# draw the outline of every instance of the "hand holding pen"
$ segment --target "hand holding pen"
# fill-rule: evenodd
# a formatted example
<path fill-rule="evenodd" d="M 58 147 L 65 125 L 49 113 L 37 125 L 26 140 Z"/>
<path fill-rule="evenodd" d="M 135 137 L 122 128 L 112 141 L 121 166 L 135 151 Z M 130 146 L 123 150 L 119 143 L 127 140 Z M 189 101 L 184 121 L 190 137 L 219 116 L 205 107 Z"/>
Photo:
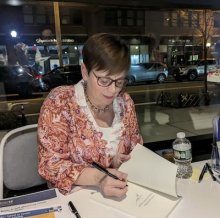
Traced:
<path fill-rule="evenodd" d="M 127 174 L 121 172 L 115 169 L 111 169 L 111 171 L 110 173 L 110 169 L 106 169 L 99 164 L 93 162 L 92 165 L 96 169 L 106 175 L 104 176 L 103 176 L 99 182 L 99 186 L 101 191 L 104 196 L 109 196 L 107 197 L 113 196 L 118 197 L 122 197 L 126 194 L 127 190 L 127 181 L 126 183 Z"/>

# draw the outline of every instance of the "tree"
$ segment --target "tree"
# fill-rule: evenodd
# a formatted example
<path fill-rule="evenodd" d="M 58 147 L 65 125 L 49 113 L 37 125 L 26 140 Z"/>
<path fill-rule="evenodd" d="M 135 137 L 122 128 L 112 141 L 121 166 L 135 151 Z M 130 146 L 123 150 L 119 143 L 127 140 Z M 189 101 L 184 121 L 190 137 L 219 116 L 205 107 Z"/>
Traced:
<path fill-rule="evenodd" d="M 207 79 L 207 51 L 208 53 L 207 43 L 211 40 L 211 36 L 214 35 L 215 31 L 214 24 L 214 20 L 213 11 L 205 9 L 204 8 L 202 15 L 203 13 L 203 16 L 201 20 L 200 25 L 198 25 L 198 30 L 201 32 L 203 41 L 203 56 L 205 61 L 204 70 L 204 99 L 205 105 L 209 105 L 210 101 L 210 97 L 208 92 Z"/>
<path fill-rule="evenodd" d="M 193 35 L 200 36 L 202 41 L 200 43 L 202 44 L 203 50 L 203 59 L 205 60 L 204 69 L 204 93 L 203 91 L 204 97 L 204 101 L 206 105 L 208 105 L 210 101 L 210 97 L 208 92 L 207 81 L 207 54 L 208 52 L 207 43 L 211 41 L 211 37 L 215 34 L 216 30 L 214 27 L 214 14 L 212 10 L 206 9 L 202 9 L 204 10 L 187 10 L 187 13 L 191 12 L 189 13 L 193 16 L 191 16 L 191 24 L 193 32 Z M 182 10 L 185 11 L 186 14 L 186 10 Z"/>

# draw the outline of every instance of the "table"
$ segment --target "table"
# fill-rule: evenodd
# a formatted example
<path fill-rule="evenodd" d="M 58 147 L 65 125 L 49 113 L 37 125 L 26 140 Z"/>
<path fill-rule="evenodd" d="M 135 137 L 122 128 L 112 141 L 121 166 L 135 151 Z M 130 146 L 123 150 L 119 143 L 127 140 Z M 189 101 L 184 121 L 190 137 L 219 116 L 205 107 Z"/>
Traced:
<path fill-rule="evenodd" d="M 208 175 L 200 183 L 191 179 L 178 180 L 177 185 L 178 193 L 182 194 L 183 198 L 177 206 L 172 212 L 169 216 L 169 218 L 208 218 L 206 217 L 215 218 L 219 218 L 220 198 L 220 184 L 216 182 L 212 181 L 211 177 Z M 65 204 L 67 204 L 70 199 L 74 204 L 78 210 L 82 218 L 130 218 L 132 217 L 106 206 L 103 206 L 93 201 L 88 197 L 92 194 L 92 190 L 86 189 L 81 190 L 64 197 Z M 192 163 L 194 169 L 201 169 L 206 161 L 199 162 Z M 70 210 L 66 217 L 74 217 Z M 158 209 L 159 211 L 159 204 Z"/>

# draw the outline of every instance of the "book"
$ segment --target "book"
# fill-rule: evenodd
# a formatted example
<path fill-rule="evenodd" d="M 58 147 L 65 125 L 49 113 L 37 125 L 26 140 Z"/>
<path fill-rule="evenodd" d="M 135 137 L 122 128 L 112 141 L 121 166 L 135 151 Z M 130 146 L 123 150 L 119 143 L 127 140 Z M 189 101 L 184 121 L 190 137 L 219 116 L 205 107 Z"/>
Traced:
<path fill-rule="evenodd" d="M 125 197 L 121 199 L 115 198 L 104 198 L 101 193 L 97 192 L 91 196 L 91 199 L 98 203 L 105 204 L 103 205 L 109 206 L 124 213 L 131 215 L 131 217 L 142 218 L 150 217 L 159 218 L 164 218 L 168 216 L 177 205 L 181 199 L 177 194 L 176 185 L 176 178 L 177 166 L 170 162 L 143 146 L 139 144 L 137 144 L 131 153 L 131 159 L 125 163 L 123 163 L 119 170 L 128 174 L 128 191 Z"/>

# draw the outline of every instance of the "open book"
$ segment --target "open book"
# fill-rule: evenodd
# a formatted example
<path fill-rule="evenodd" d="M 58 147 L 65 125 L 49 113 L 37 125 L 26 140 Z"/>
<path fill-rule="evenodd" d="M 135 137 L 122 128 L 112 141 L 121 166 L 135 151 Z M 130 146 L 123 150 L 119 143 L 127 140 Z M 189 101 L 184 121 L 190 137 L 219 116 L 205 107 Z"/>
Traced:
<path fill-rule="evenodd" d="M 158 155 L 153 152 L 145 147 L 139 144 L 138 143 L 131 153 L 131 159 L 127 162 L 122 165 L 119 170 L 128 174 L 128 191 L 126 197 L 122 199 L 110 198 L 105 198 L 98 192 L 94 194 L 91 198 L 97 202 L 101 203 L 114 208 L 120 210 L 125 213 L 137 218 L 144 218 L 148 217 L 161 218 L 167 217 L 170 213 L 173 210 L 180 200 L 177 195 L 176 188 L 176 178 L 177 166 Z"/>

